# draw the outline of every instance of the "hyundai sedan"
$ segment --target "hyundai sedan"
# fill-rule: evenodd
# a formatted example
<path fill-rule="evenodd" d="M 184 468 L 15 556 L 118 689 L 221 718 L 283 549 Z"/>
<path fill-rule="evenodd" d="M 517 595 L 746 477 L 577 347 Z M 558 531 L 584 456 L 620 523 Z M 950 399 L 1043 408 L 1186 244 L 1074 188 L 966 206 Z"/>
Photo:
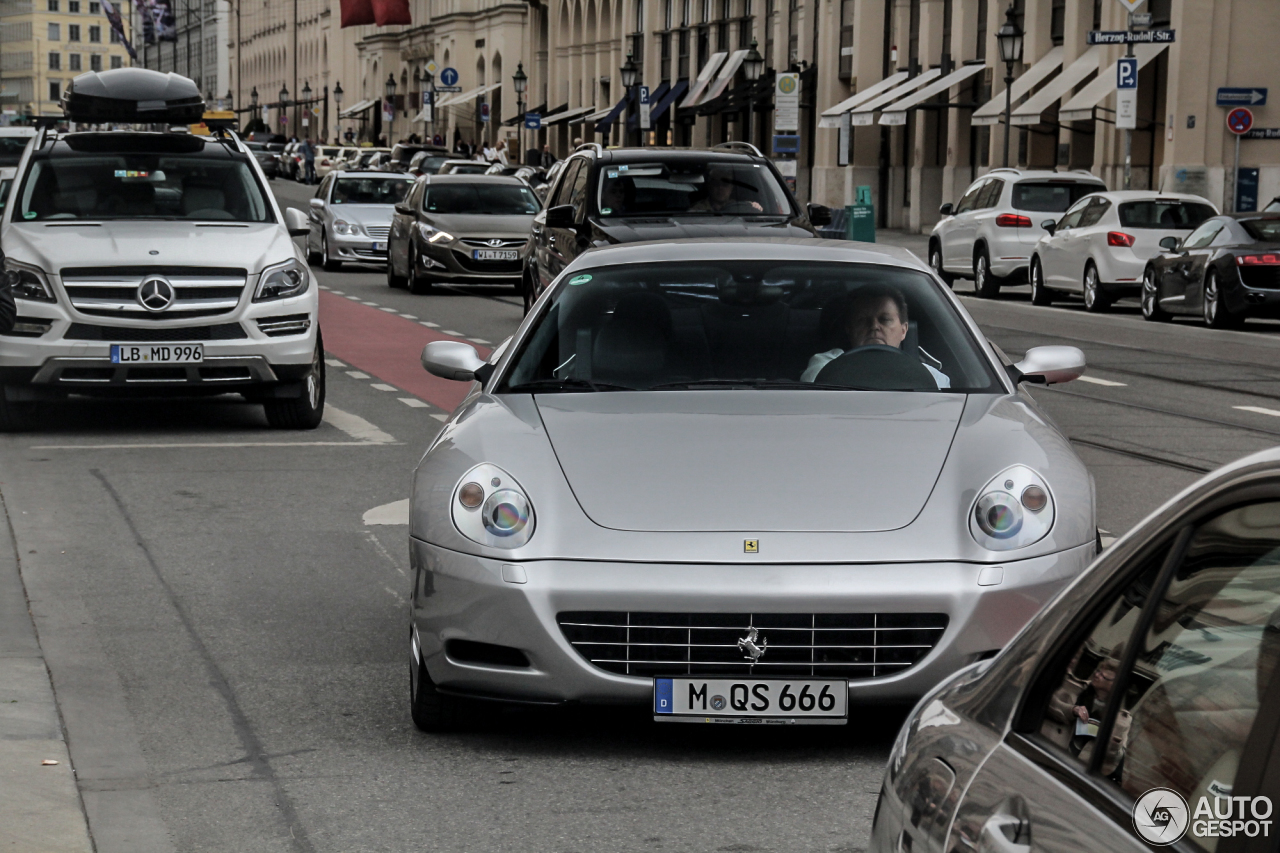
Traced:
<path fill-rule="evenodd" d="M 912 700 L 961 667 L 996 654 L 1052 594 L 1078 575 L 1096 553 L 1091 477 L 1066 440 L 1022 389 L 1023 383 L 1068 381 L 1084 372 L 1083 354 L 1071 347 L 1032 348 L 1016 366 L 1001 358 L 938 277 L 906 250 L 799 238 L 636 243 L 584 253 L 545 291 L 512 339 L 487 363 L 462 342 L 431 342 L 422 363 L 437 376 L 476 383 L 415 471 L 411 513 L 411 708 L 418 727 L 439 730 L 460 720 L 469 696 L 540 703 L 647 704 L 659 722 L 846 723 L 851 703 Z"/>

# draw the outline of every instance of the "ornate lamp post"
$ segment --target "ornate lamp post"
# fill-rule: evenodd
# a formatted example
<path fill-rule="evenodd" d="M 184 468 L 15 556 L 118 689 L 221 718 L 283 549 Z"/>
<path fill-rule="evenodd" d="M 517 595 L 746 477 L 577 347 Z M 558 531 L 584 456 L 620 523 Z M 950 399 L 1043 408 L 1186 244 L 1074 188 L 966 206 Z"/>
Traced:
<path fill-rule="evenodd" d="M 336 82 L 332 94 L 335 105 L 335 109 L 340 115 L 344 92 L 341 86 L 340 82 Z M 335 142 L 341 145 L 340 123 L 335 122 Z"/>
<path fill-rule="evenodd" d="M 394 74 L 389 74 L 388 78 L 385 85 L 385 94 L 391 108 L 391 117 L 388 122 L 387 139 L 389 146 L 393 144 L 394 137 L 393 132 L 395 109 L 394 97 L 396 93 L 397 85 Z"/>
<path fill-rule="evenodd" d="M 638 126 L 639 122 L 634 101 L 636 95 L 634 88 L 638 81 L 638 69 L 633 61 L 632 53 L 628 52 L 626 61 L 620 69 L 620 76 L 628 98 L 628 106 L 626 122 L 624 126 L 624 141 L 625 139 L 625 131 L 633 114 L 637 116 L 637 145 L 641 145 L 639 137 L 640 133 Z"/>
<path fill-rule="evenodd" d="M 304 86 L 302 90 L 302 106 L 304 122 L 309 128 L 310 124 L 309 118 L 314 112 L 311 108 L 310 102 L 312 95 L 312 90 L 309 85 L 309 81 L 304 81 Z"/>
<path fill-rule="evenodd" d="M 1022 60 L 1024 40 L 1024 33 L 1018 25 L 1012 2 L 1006 10 L 1006 20 L 996 34 L 1001 59 L 1006 65 L 1006 75 L 1004 79 L 1006 87 L 1005 128 L 1003 162 L 1004 167 L 1009 167 L 1011 125 L 1011 109 L 1012 103 L 1011 86 L 1014 79 L 1012 66 Z"/>
<path fill-rule="evenodd" d="M 756 84 L 764 71 L 764 59 L 757 49 L 758 44 L 757 40 L 753 38 L 748 54 L 744 57 L 742 65 L 745 77 L 748 82 L 748 102 L 744 126 L 744 133 L 746 141 L 753 144 L 752 130 L 751 126 L 754 108 L 754 99 Z"/>
<path fill-rule="evenodd" d="M 282 125 L 286 124 L 288 100 L 289 93 L 286 85 L 283 85 L 279 93 L 279 103 L 281 122 Z"/>
<path fill-rule="evenodd" d="M 513 84 L 517 97 L 517 114 L 519 123 L 517 127 L 517 144 L 519 148 L 524 149 L 522 128 L 523 129 L 525 106 L 525 95 L 528 85 L 528 76 L 523 70 L 522 62 L 518 62 L 517 72 L 513 76 Z M 520 163 L 524 158 L 525 151 L 516 151 L 515 163 Z"/>

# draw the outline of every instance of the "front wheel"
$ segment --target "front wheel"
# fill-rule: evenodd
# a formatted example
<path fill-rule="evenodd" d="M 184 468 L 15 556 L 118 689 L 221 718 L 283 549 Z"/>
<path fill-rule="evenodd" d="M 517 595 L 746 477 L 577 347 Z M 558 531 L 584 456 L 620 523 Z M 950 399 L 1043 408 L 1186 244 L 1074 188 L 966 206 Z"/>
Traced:
<path fill-rule="evenodd" d="M 974 261 L 974 292 L 978 297 L 992 299 L 998 296 L 1001 285 L 1001 280 L 991 273 L 988 252 L 983 248 L 978 253 Z"/>
<path fill-rule="evenodd" d="M 408 253 L 408 274 L 407 279 L 409 291 L 415 295 L 428 295 L 432 293 L 433 287 L 432 281 L 426 275 L 419 272 L 416 251 L 411 244 Z"/>
<path fill-rule="evenodd" d="M 953 274 L 946 272 L 943 266 L 943 259 L 940 244 L 935 243 L 930 246 L 929 257 L 929 262 L 930 266 L 938 277 L 951 288 L 956 278 Z"/>
<path fill-rule="evenodd" d="M 1160 296 L 1154 270 L 1149 267 L 1144 271 L 1141 298 L 1141 306 L 1144 319 L 1153 322 L 1161 322 L 1170 320 L 1170 315 L 1161 307 L 1159 302 Z"/>
<path fill-rule="evenodd" d="M 386 272 L 388 286 L 393 289 L 404 289 L 407 285 L 407 277 L 396 275 L 394 271 L 394 264 L 392 260 L 390 251 L 389 249 L 388 254 Z"/>
<path fill-rule="evenodd" d="M 301 393 L 296 398 L 270 399 L 263 402 L 264 409 L 269 425 L 274 429 L 308 430 L 317 428 L 322 420 L 326 394 L 325 385 L 325 366 L 323 358 L 323 346 L 321 338 L 317 334 L 317 343 L 310 369 L 302 381 Z"/>
<path fill-rule="evenodd" d="M 4 386 L 0 386 L 0 432 L 13 432 L 20 431 L 28 427 L 35 413 L 35 404 L 31 402 L 20 402 L 7 399 Z"/>
<path fill-rule="evenodd" d="M 1110 307 L 1111 301 L 1109 295 L 1102 289 L 1096 266 L 1091 261 L 1085 268 L 1083 284 L 1083 299 L 1086 310 L 1095 313 L 1106 312 Z"/>
<path fill-rule="evenodd" d="M 459 727 L 464 720 L 465 702 L 458 697 L 440 693 L 430 678 L 424 662 L 410 658 L 410 703 L 411 717 L 415 726 L 423 732 L 434 733 L 451 731 Z"/>
<path fill-rule="evenodd" d="M 331 259 L 326 235 L 322 235 L 321 250 L 323 269 L 328 272 L 336 272 L 342 269 L 342 262 L 337 260 Z"/>
<path fill-rule="evenodd" d="M 1045 286 L 1044 275 L 1041 263 L 1038 257 L 1033 257 L 1030 269 L 1031 303 L 1037 306 L 1047 306 L 1052 304 L 1052 292 Z"/>

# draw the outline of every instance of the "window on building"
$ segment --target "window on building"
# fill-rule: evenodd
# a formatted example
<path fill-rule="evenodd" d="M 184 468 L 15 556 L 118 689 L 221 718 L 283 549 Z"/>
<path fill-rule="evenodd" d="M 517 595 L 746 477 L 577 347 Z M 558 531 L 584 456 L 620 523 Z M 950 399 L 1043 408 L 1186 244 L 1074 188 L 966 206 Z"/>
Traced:
<path fill-rule="evenodd" d="M 47 11 L 52 12 L 59 12 L 60 8 L 60 0 L 47 0 Z"/>
<path fill-rule="evenodd" d="M 750 5 L 749 0 L 744 5 L 744 15 L 739 24 L 738 33 L 738 45 L 739 49 L 749 49 L 753 34 L 753 21 L 750 14 Z"/>
<path fill-rule="evenodd" d="M 644 29 L 644 7 L 643 0 L 637 0 L 635 8 L 635 32 L 642 32 Z"/>
<path fill-rule="evenodd" d="M 702 0 L 702 15 L 701 22 L 705 24 L 712 20 L 712 0 Z"/>
<path fill-rule="evenodd" d="M 663 33 L 659 35 L 660 54 L 660 74 L 662 80 L 670 80 L 671 60 L 671 35 L 668 33 Z"/>
<path fill-rule="evenodd" d="M 110 43 L 114 44 L 118 44 L 122 43 L 120 38 L 120 34 L 113 27 L 109 31 L 109 39 Z"/>
<path fill-rule="evenodd" d="M 720 51 L 727 51 L 731 49 L 730 40 L 729 22 L 725 21 L 721 21 L 716 27 L 717 33 L 717 49 Z"/>
<path fill-rule="evenodd" d="M 68 13 L 77 14 L 81 12 L 81 5 L 80 0 L 68 0 Z"/>
<path fill-rule="evenodd" d="M 49 41 L 56 42 L 61 41 L 61 35 L 60 24 L 56 23 L 49 23 L 47 26 L 47 37 Z"/>
<path fill-rule="evenodd" d="M 69 65 L 68 66 L 68 70 L 74 71 L 78 71 L 82 70 L 82 59 L 80 54 L 76 53 L 68 54 Z"/>
<path fill-rule="evenodd" d="M 774 67 L 774 30 L 773 21 L 776 10 L 776 0 L 765 0 L 765 16 L 764 27 L 765 41 L 764 58 L 766 67 Z"/>
<path fill-rule="evenodd" d="M 90 71 L 102 71 L 102 56 L 99 54 L 90 54 Z"/>
<path fill-rule="evenodd" d="M 689 53 L 690 31 L 687 29 L 681 29 L 678 34 L 678 68 L 677 75 L 678 79 L 688 79 L 691 77 L 690 70 L 690 57 Z"/>
<path fill-rule="evenodd" d="M 799 61 L 799 18 L 800 4 L 799 0 L 789 0 L 788 19 L 788 49 L 787 64 L 791 65 Z"/>
<path fill-rule="evenodd" d="M 1066 0 L 1052 0 L 1050 22 L 1050 32 L 1052 43 L 1056 46 L 1062 45 L 1064 41 L 1065 23 Z"/>
<path fill-rule="evenodd" d="M 77 42 L 81 41 L 81 25 L 71 24 L 68 27 L 68 41 Z"/>
<path fill-rule="evenodd" d="M 110 56 L 110 69 L 118 69 L 123 67 L 122 57 L 118 56 Z"/>
<path fill-rule="evenodd" d="M 88 28 L 89 32 L 89 42 L 94 43 L 101 43 L 101 27 L 97 25 L 93 25 Z"/>
<path fill-rule="evenodd" d="M 1093 7 L 1092 30 L 1101 30 L 1102 12 L 1102 0 L 1094 0 Z"/>
<path fill-rule="evenodd" d="M 673 8 L 674 0 L 664 0 L 664 24 L 663 29 L 667 30 L 671 30 L 674 22 L 673 15 Z"/>
<path fill-rule="evenodd" d="M 690 25 L 692 12 L 691 9 L 692 0 L 683 0 L 682 5 L 681 27 L 686 27 Z"/>
<path fill-rule="evenodd" d="M 56 102 L 60 100 L 61 94 L 61 86 L 60 81 L 54 80 L 49 80 L 48 84 L 49 100 Z"/>
<path fill-rule="evenodd" d="M 101 14 L 101 4 L 96 0 L 92 0 L 94 1 L 89 3 L 89 13 L 93 15 Z"/>
<path fill-rule="evenodd" d="M 48 55 L 48 66 L 49 70 L 61 70 L 61 55 L 57 52 L 50 52 Z"/>
<path fill-rule="evenodd" d="M 840 7 L 841 20 L 840 38 L 839 79 L 846 82 L 851 81 L 852 77 L 853 58 L 851 52 L 853 45 L 853 23 L 854 9 L 856 0 L 841 0 Z"/>

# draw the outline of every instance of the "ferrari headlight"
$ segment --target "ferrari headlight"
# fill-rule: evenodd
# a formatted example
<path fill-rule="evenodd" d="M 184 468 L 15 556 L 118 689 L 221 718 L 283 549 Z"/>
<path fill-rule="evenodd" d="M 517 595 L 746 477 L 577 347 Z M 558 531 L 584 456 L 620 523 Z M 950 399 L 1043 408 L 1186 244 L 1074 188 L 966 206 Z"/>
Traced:
<path fill-rule="evenodd" d="M 310 279 L 310 273 L 308 267 L 295 259 L 291 259 L 284 263 L 268 268 L 261 274 L 254 298 L 255 303 L 301 295 L 308 290 Z"/>
<path fill-rule="evenodd" d="M 16 299 L 45 302 L 56 302 L 56 298 L 45 274 L 40 268 L 5 258 L 3 269 L 3 284 L 10 289 Z"/>
<path fill-rule="evenodd" d="M 334 230 L 337 234 L 349 236 L 361 236 L 360 226 L 356 223 L 348 223 L 343 220 L 339 219 L 334 221 Z"/>
<path fill-rule="evenodd" d="M 1000 473 L 985 485 L 971 509 L 969 520 L 970 531 L 977 543 L 990 550 L 1001 551 L 1012 550 L 1028 546 L 1045 537 L 1054 524 L 1055 510 L 1050 491 L 1042 478 L 1027 466 L 1015 465 Z"/>
<path fill-rule="evenodd" d="M 507 473 L 496 466 L 485 463 L 476 466 L 465 474 L 456 484 L 451 496 L 451 515 L 455 525 L 462 535 L 480 544 L 501 549 L 516 549 L 527 543 L 533 534 L 535 525 L 534 508 L 522 487 Z"/>

